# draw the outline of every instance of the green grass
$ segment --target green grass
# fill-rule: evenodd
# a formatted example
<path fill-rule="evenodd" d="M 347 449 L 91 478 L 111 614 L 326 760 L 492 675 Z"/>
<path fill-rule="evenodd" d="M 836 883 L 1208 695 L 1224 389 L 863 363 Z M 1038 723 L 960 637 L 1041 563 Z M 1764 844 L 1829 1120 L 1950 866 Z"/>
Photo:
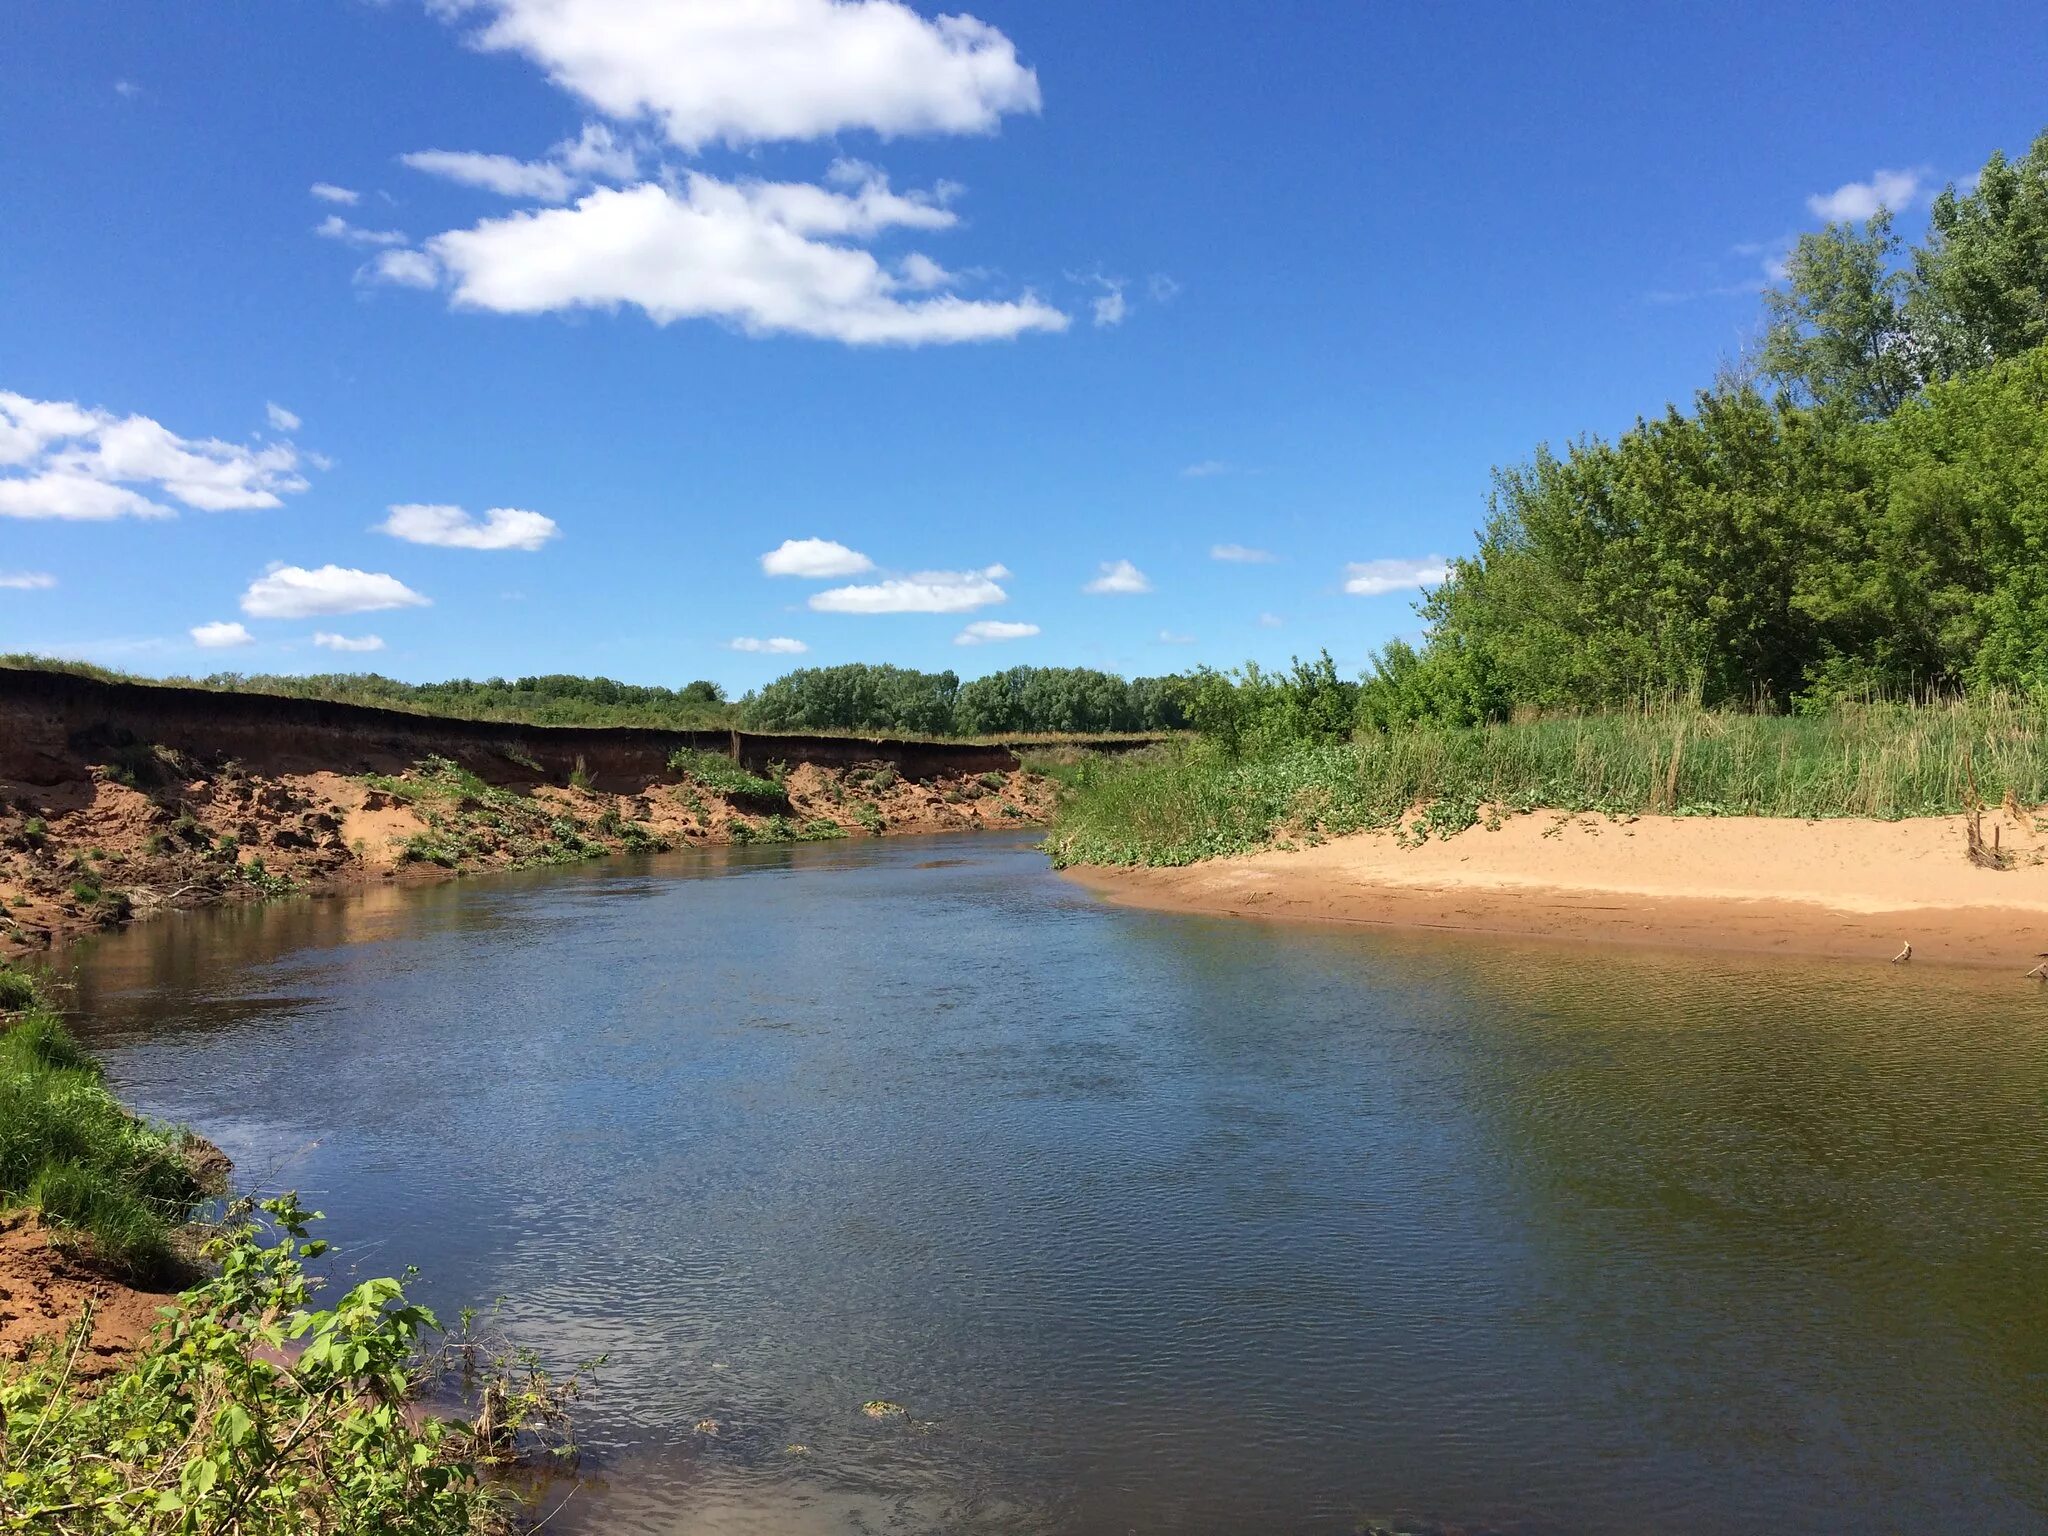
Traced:
<path fill-rule="evenodd" d="M 1448 835 L 1476 823 L 1485 808 L 1639 814 L 1897 818 L 1955 813 L 2011 796 L 2028 807 L 2048 802 L 2048 705 L 2008 698 L 1949 703 L 1840 705 L 1824 712 L 1787 716 L 1710 711 L 1682 705 L 1473 728 L 1419 727 L 1255 756 L 1231 757 L 1210 744 L 1176 744 L 1116 758 L 1093 758 L 1059 769 L 1063 795 L 1047 845 L 1056 863 L 1176 865 L 1260 848 L 1285 838 L 1403 827 L 1407 836 Z"/>
<path fill-rule="evenodd" d="M 748 772 L 731 759 L 715 753 L 680 748 L 670 756 L 668 767 L 671 772 L 687 777 L 704 788 L 725 796 L 744 796 L 779 802 L 787 801 L 786 791 L 781 783 Z"/>
<path fill-rule="evenodd" d="M 178 1130 L 147 1124 L 128 1113 L 107 1091 L 99 1068 L 70 1035 L 29 978 L 18 971 L 0 973 L 0 1125 L 0 1207 L 33 1207 L 52 1224 L 79 1234 L 109 1266 L 141 1280 L 161 1279 L 172 1267 L 171 1235 L 207 1194 L 185 1154 L 186 1136 Z"/>

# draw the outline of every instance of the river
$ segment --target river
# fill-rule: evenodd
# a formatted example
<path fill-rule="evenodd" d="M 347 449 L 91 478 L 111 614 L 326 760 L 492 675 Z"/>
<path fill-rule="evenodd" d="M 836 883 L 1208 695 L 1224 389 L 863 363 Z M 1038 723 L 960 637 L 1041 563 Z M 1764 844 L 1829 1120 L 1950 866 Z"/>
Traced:
<path fill-rule="evenodd" d="M 590 1474 L 547 1527 L 557 1532 L 1604 1533 L 2048 1531 L 2048 997 L 2014 976 L 1499 942 L 1474 936 L 1302 928 L 1112 909 L 1056 877 L 1026 839 L 986 835 L 699 852 L 148 923 L 76 954 L 81 1030 L 130 1102 L 216 1138 L 247 1185 L 303 1190 L 345 1263 L 368 1275 L 419 1265 L 417 1295 L 443 1310 L 504 1296 L 506 1326 L 556 1362 L 609 1355 L 579 1418 Z M 879 1397 L 908 1413 L 876 1421 L 860 1405 Z"/>

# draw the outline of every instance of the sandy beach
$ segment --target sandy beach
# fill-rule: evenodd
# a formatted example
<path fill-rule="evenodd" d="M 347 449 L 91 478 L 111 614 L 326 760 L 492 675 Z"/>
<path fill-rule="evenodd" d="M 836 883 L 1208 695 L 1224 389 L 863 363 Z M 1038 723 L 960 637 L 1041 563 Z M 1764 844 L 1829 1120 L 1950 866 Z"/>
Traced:
<path fill-rule="evenodd" d="M 1407 848 L 1391 833 L 1369 833 L 1176 868 L 1075 868 L 1069 875 L 1111 901 L 1152 908 L 1284 920 L 1459 930 L 1572 940 L 1820 955 L 1888 962 L 1910 943 L 1913 963 L 2032 969 L 2048 946 L 2048 838 L 2027 818 L 2000 812 L 1983 817 L 1983 835 L 2011 855 L 2013 868 L 1990 870 L 1968 860 L 1965 817 L 1897 821 L 1575 816 L 1538 811 Z"/>

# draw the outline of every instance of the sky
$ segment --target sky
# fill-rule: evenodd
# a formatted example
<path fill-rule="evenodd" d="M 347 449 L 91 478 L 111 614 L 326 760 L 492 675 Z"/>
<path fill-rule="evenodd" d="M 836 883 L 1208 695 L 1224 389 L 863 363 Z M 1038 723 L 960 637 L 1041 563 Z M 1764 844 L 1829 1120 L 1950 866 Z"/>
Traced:
<path fill-rule="evenodd" d="M 1353 673 L 1390 637 L 1417 634 L 1417 592 L 1474 543 L 1493 468 L 1682 401 L 1755 340 L 1759 291 L 1799 232 L 1887 203 L 1913 233 L 1933 192 L 2048 127 L 2048 23 L 2036 4 L 1294 4 L 981 2 L 958 14 L 892 0 L 78 0 L 12 7 L 0 43 L 0 650 L 64 654 L 147 674 L 376 670 L 412 680 L 571 671 L 674 686 L 708 676 L 738 694 L 796 666 L 870 660 L 973 675 L 1017 664 L 1086 665 L 1139 675 L 1329 651 Z"/>

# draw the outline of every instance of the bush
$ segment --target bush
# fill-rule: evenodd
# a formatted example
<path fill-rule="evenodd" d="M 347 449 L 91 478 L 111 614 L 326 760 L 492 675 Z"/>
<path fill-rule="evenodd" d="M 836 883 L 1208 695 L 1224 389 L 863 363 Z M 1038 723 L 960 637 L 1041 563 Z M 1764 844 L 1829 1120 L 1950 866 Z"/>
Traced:
<path fill-rule="evenodd" d="M 676 750 L 668 760 L 669 771 L 686 777 L 713 793 L 729 797 L 737 796 L 780 804 L 786 803 L 787 795 L 783 786 L 771 779 L 750 773 L 732 760 L 718 754 L 685 748 Z"/>
<path fill-rule="evenodd" d="M 409 1301 L 396 1278 L 365 1279 L 324 1309 L 315 1309 L 307 1267 L 327 1246 L 307 1236 L 311 1216 L 290 1195 L 262 1205 L 263 1224 L 242 1218 L 208 1245 L 219 1274 L 179 1298 L 137 1362 L 90 1392 L 74 1383 L 63 1349 L 31 1358 L 0 1383 L 0 1525 L 84 1536 L 163 1536 L 232 1531 L 241 1536 L 349 1536 L 358 1532 L 458 1536 L 504 1529 L 511 1495 L 485 1482 L 485 1468 L 534 1444 L 567 1456 L 565 1404 L 578 1392 L 578 1381 L 553 1382 L 530 1355 L 479 1354 L 471 1337 L 432 1351 L 441 1328 L 432 1312 Z M 411 1406 L 429 1390 L 457 1391 L 456 1412 L 419 1414 Z"/>

